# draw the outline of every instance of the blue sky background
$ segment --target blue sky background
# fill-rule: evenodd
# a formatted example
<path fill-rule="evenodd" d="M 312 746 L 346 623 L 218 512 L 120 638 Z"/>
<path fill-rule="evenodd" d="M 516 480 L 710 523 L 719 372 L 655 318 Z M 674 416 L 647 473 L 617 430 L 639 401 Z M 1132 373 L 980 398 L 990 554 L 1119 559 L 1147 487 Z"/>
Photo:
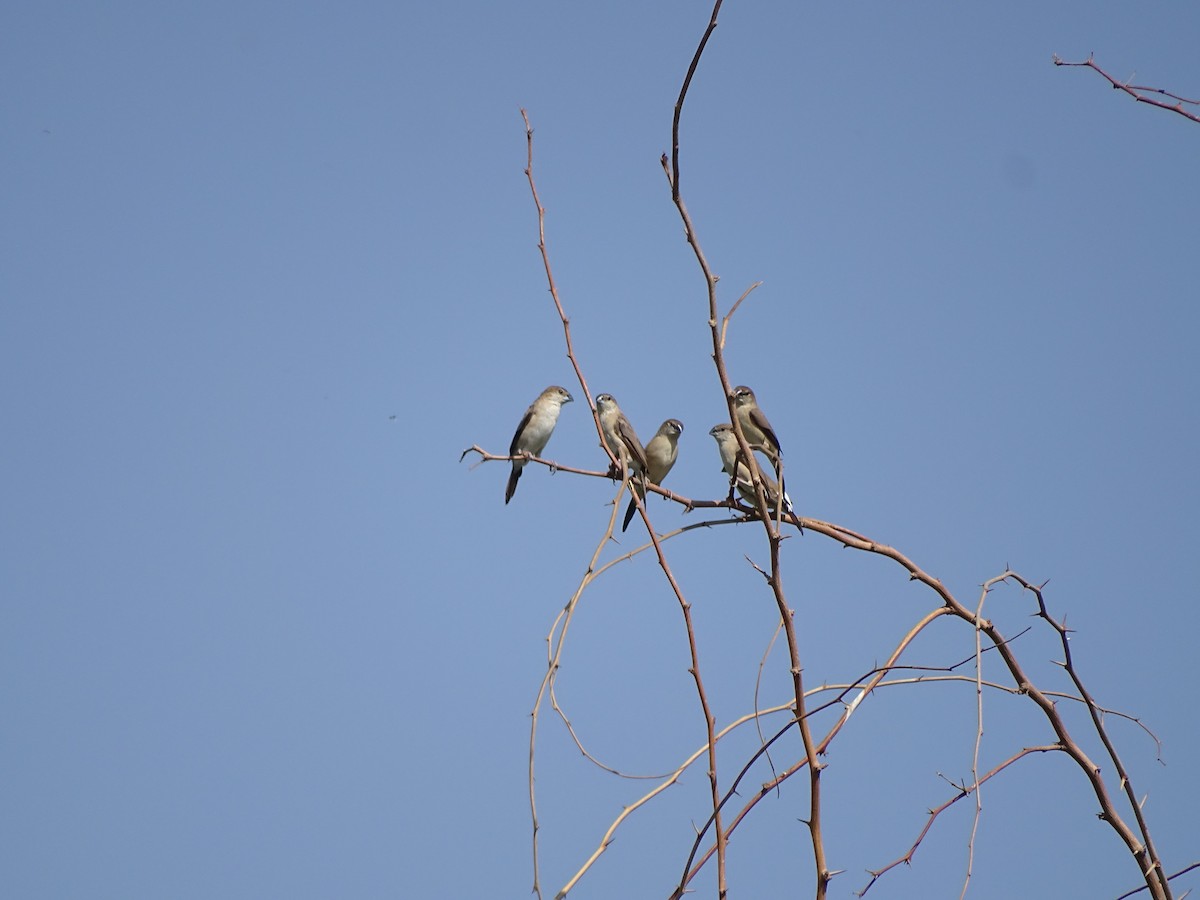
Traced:
<path fill-rule="evenodd" d="M 611 483 L 530 469 L 506 508 L 504 463 L 470 468 L 458 454 L 473 442 L 502 454 L 527 403 L 550 382 L 574 392 L 546 454 L 593 469 L 603 462 L 540 270 L 519 107 L 529 108 L 552 261 L 590 387 L 615 394 L 645 439 L 670 415 L 686 424 L 670 488 L 709 499 L 726 491 L 709 428 L 726 417 L 708 346 L 704 291 L 659 167 L 679 84 L 710 7 L 676 0 L 651 4 L 26 4 L 7 8 L 0 31 L 4 170 L 0 244 L 0 365 L 5 442 L 0 861 L 9 897 L 525 897 L 532 881 L 526 778 L 528 727 L 550 624 L 577 584 L 608 520 Z M 682 185 L 727 308 L 753 280 L 765 282 L 735 316 L 727 357 L 734 380 L 754 385 L 787 450 L 789 488 L 801 511 L 901 548 L 967 602 L 1006 564 L 1048 587 L 1049 604 L 1073 626 L 1076 662 L 1099 702 L 1140 717 L 1163 741 L 1109 718 L 1168 869 L 1197 860 L 1197 500 L 1197 126 L 1114 93 L 1094 72 L 1053 68 L 1050 57 L 1095 58 L 1115 75 L 1198 96 L 1200 9 L 1188 4 L 730 4 L 694 82 L 683 125 Z M 648 556 L 608 573 L 584 596 L 564 659 L 558 694 L 589 750 L 625 772 L 667 772 L 704 739 L 678 606 Z M 974 692 L 963 684 L 881 691 L 860 709 L 827 758 L 826 841 L 839 898 L 909 847 L 933 807 L 970 773 Z M 1028 759 L 985 789 L 970 897 L 1115 896 L 1138 885 L 1138 874 L 1069 761 L 1051 754 Z M 784 563 L 810 687 L 867 671 L 936 600 L 892 565 L 810 535 L 787 541 Z M 744 558 L 768 562 L 759 526 L 715 528 L 668 543 L 671 563 L 693 607 L 705 680 L 719 723 L 746 713 L 776 614 L 769 592 Z M 593 850 L 611 819 L 649 788 L 593 769 L 547 715 L 537 757 L 544 890 L 551 897 Z M 571 897 L 667 896 L 707 807 L 701 767 L 632 819 Z M 733 896 L 807 894 L 806 778 L 761 804 L 730 846 Z M 914 859 L 871 890 L 876 897 L 958 897 L 972 818 L 964 803 L 943 815 Z M 1017 590 L 1001 589 L 986 608 L 1018 649 L 1042 686 L 1065 689 L 1057 648 Z M 1026 700 L 989 695 L 982 766 L 1051 737 Z M 915 644 L 908 662 L 943 666 L 971 655 L 973 633 L 945 620 Z M 762 705 L 788 699 L 785 654 L 768 661 Z M 756 744 L 749 732 L 721 748 L 725 784 Z M 660 529 L 698 519 L 651 501 Z M 641 543 L 639 523 L 605 559 Z M 712 896 L 712 869 L 695 886 Z"/>

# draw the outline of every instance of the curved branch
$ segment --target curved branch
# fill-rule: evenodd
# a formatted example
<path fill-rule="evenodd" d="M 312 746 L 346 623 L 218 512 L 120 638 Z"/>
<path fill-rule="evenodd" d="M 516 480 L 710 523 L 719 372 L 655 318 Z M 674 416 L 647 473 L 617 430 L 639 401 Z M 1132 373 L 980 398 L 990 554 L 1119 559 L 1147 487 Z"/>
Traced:
<path fill-rule="evenodd" d="M 1167 900 L 1171 895 L 1161 862 L 1151 843 L 1138 838 L 1117 811 L 1099 769 L 1069 732 L 1052 699 L 1029 679 L 1005 638 L 993 624 L 965 607 L 938 580 L 925 572 L 900 551 L 830 523 L 802 518 L 803 527 L 837 540 L 847 547 L 877 554 L 893 560 L 909 572 L 909 578 L 927 585 L 943 599 L 949 611 L 986 634 L 999 653 L 1015 684 L 1039 707 L 1063 748 L 1086 777 L 1100 806 L 1100 817 L 1110 825 L 1134 857 L 1155 900 Z M 1129 798 L 1144 839 L 1149 835 L 1127 776 L 1122 775 L 1122 786 Z M 1099 720 L 1094 704 L 1089 703 L 1094 726 L 1100 733 L 1111 756 L 1115 754 Z M 992 581 L 1012 580 L 1032 591 L 1033 586 L 1009 569 Z M 1067 632 L 1046 616 L 1042 616 L 1056 626 L 1065 647 Z M 1038 588 L 1039 610 L 1045 611 Z M 1081 681 L 1076 680 L 1076 687 L 1082 689 Z"/>

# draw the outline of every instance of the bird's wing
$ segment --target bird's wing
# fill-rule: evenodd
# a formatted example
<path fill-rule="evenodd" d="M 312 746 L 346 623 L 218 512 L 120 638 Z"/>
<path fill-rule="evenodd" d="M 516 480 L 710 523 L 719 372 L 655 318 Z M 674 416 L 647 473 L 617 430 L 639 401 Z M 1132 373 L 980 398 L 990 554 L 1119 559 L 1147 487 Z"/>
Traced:
<path fill-rule="evenodd" d="M 775 447 L 781 450 L 781 446 L 775 433 L 764 413 L 758 407 L 754 407 L 748 412 L 751 420 Z"/>
<path fill-rule="evenodd" d="M 518 454 L 518 443 L 523 432 L 533 417 L 534 411 L 534 407 L 531 405 L 522 418 L 515 432 L 512 440 L 510 444 L 509 453 L 510 456 Z"/>
<path fill-rule="evenodd" d="M 623 415 L 617 422 L 617 434 L 628 449 L 631 456 L 643 472 L 647 471 L 648 466 L 644 450 L 631 425 Z"/>

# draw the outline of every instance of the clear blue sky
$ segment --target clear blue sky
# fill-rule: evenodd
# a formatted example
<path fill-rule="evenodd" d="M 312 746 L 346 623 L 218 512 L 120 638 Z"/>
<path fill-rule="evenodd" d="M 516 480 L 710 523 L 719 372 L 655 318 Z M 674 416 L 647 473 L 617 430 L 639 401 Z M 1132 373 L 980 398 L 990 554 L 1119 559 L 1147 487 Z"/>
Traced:
<path fill-rule="evenodd" d="M 531 467 L 506 508 L 504 464 L 458 464 L 472 442 L 502 454 L 527 403 L 550 382 L 575 392 L 546 454 L 593 469 L 603 462 L 541 273 L 518 107 L 529 108 L 552 260 L 591 389 L 615 394 L 645 439 L 669 415 L 687 426 L 669 487 L 710 499 L 726 490 L 708 428 L 726 417 L 710 359 L 703 288 L 661 175 L 673 101 L 710 7 L 675 3 L 21 4 L 5 10 L 0 34 L 4 183 L 0 215 L 0 409 L 4 422 L 0 863 L 7 896 L 23 898 L 527 897 L 532 879 L 526 781 L 528 718 L 545 661 L 545 636 L 604 531 L 613 485 Z M 1007 564 L 1037 582 L 1073 628 L 1077 663 L 1099 702 L 1138 716 L 1162 738 L 1165 767 L 1137 728 L 1109 719 L 1169 869 L 1200 859 L 1195 548 L 1200 544 L 1196 252 L 1200 126 L 1128 100 L 1092 73 L 1050 65 L 1091 53 L 1115 75 L 1198 96 L 1200 8 L 1119 4 L 749 4 L 730 1 L 694 84 L 683 127 L 683 188 L 727 306 L 754 280 L 765 282 L 735 317 L 727 358 L 735 381 L 754 385 L 788 452 L 789 488 L 801 511 L 901 548 L 967 601 Z M 666 771 L 703 741 L 679 609 L 648 557 L 605 576 L 584 598 L 564 662 L 558 695 L 591 751 L 628 772 Z M 963 685 L 884 691 L 861 707 L 827 761 L 827 844 L 840 898 L 905 849 L 971 764 L 975 696 Z M 988 787 L 969 897 L 1116 896 L 1139 881 L 1078 773 L 1061 757 L 1036 757 Z M 893 566 L 810 535 L 787 542 L 784 567 L 810 685 L 857 677 L 936 601 Z M 760 528 L 739 525 L 672 541 L 670 559 L 694 608 L 706 683 L 721 723 L 747 712 L 775 607 L 744 555 L 766 564 Z M 648 788 L 598 773 L 546 717 L 539 748 L 543 886 L 550 897 L 594 849 L 609 821 Z M 706 812 L 707 781 L 699 769 L 631 821 L 572 898 L 665 897 Z M 734 897 L 807 895 L 804 779 L 761 806 L 730 848 Z M 966 805 L 945 815 L 916 857 L 867 896 L 958 897 L 972 818 Z M 1024 700 L 989 696 L 982 765 L 1051 738 Z M 971 655 L 972 633 L 945 622 L 916 644 L 908 662 L 941 666 Z M 1064 688 L 1053 641 L 1036 626 L 1018 647 L 1043 686 Z M 1007 634 L 1031 624 L 1029 600 L 1005 589 L 986 608 Z M 775 650 L 761 702 L 787 700 L 786 663 Z M 749 733 L 723 750 L 721 777 L 730 778 L 755 742 Z M 688 519 L 656 500 L 650 512 L 664 530 Z M 605 558 L 640 543 L 640 523 Z"/>

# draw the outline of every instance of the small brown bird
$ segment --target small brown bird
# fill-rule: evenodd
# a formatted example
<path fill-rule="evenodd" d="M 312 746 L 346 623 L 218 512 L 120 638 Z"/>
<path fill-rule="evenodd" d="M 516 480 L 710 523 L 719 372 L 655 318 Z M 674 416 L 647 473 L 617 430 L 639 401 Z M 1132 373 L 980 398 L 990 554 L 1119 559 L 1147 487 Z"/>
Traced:
<path fill-rule="evenodd" d="M 553 385 L 546 388 L 528 408 L 516 430 L 509 448 L 509 456 L 540 456 L 554 431 L 563 404 L 574 401 L 569 392 L 563 387 Z M 512 460 L 512 470 L 506 486 L 505 503 L 509 502 L 514 494 L 526 462 L 524 457 Z"/>
<path fill-rule="evenodd" d="M 745 385 L 734 388 L 734 404 L 739 423 L 748 442 L 752 445 L 752 449 L 762 450 L 778 470 L 781 447 L 774 430 L 765 415 L 759 407 L 754 392 Z"/>
<path fill-rule="evenodd" d="M 728 423 L 722 423 L 713 427 L 709 432 L 716 440 L 722 463 L 723 470 L 730 476 L 740 495 L 749 505 L 756 506 L 757 499 L 750 470 L 740 455 L 737 437 L 732 425 Z M 780 489 L 777 482 L 759 468 L 759 475 L 763 485 L 768 506 L 773 509 L 778 504 Z M 793 512 L 793 507 L 789 496 L 785 491 L 782 495 L 782 511 L 789 513 Z"/>
<path fill-rule="evenodd" d="M 630 474 L 644 473 L 648 467 L 645 451 L 632 426 L 619 407 L 614 397 L 606 392 L 596 396 L 596 404 L 605 444 L 621 464 L 628 469 Z"/>
<path fill-rule="evenodd" d="M 653 438 L 645 447 L 645 454 L 647 461 L 646 478 L 651 483 L 660 485 L 675 463 L 678 455 L 678 440 L 684 426 L 678 419 L 669 419 L 664 421 Z M 636 511 L 636 501 L 631 497 L 621 530 L 626 531 Z M 640 497 L 645 498 L 645 488 L 639 484 L 635 484 L 635 489 Z"/>

